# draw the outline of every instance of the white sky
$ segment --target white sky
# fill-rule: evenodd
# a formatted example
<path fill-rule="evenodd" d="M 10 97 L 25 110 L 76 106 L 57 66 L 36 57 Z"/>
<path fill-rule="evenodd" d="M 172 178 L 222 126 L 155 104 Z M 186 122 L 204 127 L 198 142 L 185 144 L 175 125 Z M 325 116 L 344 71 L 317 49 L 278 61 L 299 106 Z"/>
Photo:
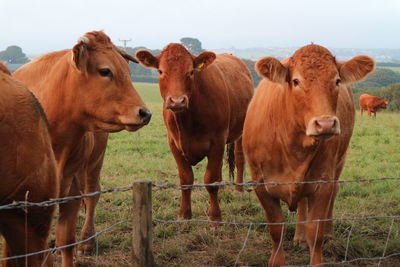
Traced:
<path fill-rule="evenodd" d="M 203 48 L 210 49 L 216 48 L 285 47 L 301 46 L 312 42 L 333 48 L 400 48 L 400 0 L 220 0 L 107 0 L 0 0 L 0 51 L 11 45 L 21 46 L 26 54 L 38 54 L 72 47 L 80 35 L 93 30 L 104 30 L 116 44 L 122 45 L 117 39 L 132 39 L 128 46 L 145 46 L 149 48 L 161 48 L 171 42 L 178 42 L 181 37 L 196 37 L 202 42 Z"/>

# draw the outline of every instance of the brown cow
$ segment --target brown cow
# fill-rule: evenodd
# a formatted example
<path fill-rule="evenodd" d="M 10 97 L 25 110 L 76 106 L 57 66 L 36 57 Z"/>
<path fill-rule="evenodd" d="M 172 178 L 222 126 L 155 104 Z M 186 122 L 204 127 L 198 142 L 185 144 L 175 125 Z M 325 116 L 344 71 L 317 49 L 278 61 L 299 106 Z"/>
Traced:
<path fill-rule="evenodd" d="M 0 184 L 0 206 L 16 201 L 42 202 L 58 196 L 59 184 L 56 174 L 56 163 L 53 152 L 46 118 L 39 103 L 29 90 L 21 83 L 11 78 L 9 72 L 4 65 L 0 62 Z M 6 241 L 3 248 L 3 257 L 17 256 L 46 249 L 52 216 L 56 206 L 49 207 L 32 207 L 24 209 L 18 209 L 0 210 L 0 232 L 4 237 Z M 44 266 L 52 266 L 52 257 L 48 254 L 40 254 L 35 256 L 2 262 L 2 266 L 31 266 L 35 267 Z"/>
<path fill-rule="evenodd" d="M 385 99 L 381 99 L 375 96 L 374 96 L 367 94 L 361 94 L 359 98 L 359 104 L 361 116 L 363 115 L 363 110 L 367 110 L 367 112 L 368 116 L 372 116 L 372 113 L 376 118 L 376 112 L 380 109 L 386 109 L 388 104 L 389 104 L 389 101 Z"/>
<path fill-rule="evenodd" d="M 193 56 L 180 44 L 169 44 L 157 57 L 153 56 L 150 52 L 142 50 L 137 52 L 136 56 L 141 64 L 147 67 L 158 69 L 159 75 L 159 84 L 161 95 L 163 99 L 163 113 L 164 121 L 168 130 L 168 139 L 171 151 L 177 163 L 181 185 L 192 185 L 194 180 L 192 168 L 205 157 L 209 158 L 204 178 L 206 184 L 222 181 L 222 167 L 225 144 L 234 144 L 237 170 L 237 181 L 242 182 L 244 162 L 241 141 L 241 136 L 246 110 L 253 93 L 252 80 L 249 70 L 242 61 L 235 57 L 227 54 L 216 55 L 211 52 L 204 52 L 197 56 Z M 210 220 L 221 220 L 221 213 L 218 201 L 218 187 L 206 187 L 210 197 L 210 206 L 208 213 Z M 188 219 L 192 217 L 191 202 L 191 190 L 183 190 L 179 214 L 179 218 Z M 235 165 L 230 164 L 231 172 Z"/>
<path fill-rule="evenodd" d="M 133 131 L 137 130 L 149 122 L 151 114 L 147 109 L 132 85 L 128 64 L 126 58 L 131 59 L 114 46 L 107 35 L 102 32 L 90 32 L 81 37 L 72 50 L 67 50 L 46 54 L 20 68 L 13 76 L 24 82 L 38 98 L 42 104 L 49 121 L 52 143 L 57 162 L 57 169 L 61 176 L 61 197 L 81 194 L 85 178 L 81 175 L 88 172 L 92 160 L 101 158 L 103 154 L 98 152 L 106 144 L 96 143 L 94 135 L 124 130 Z M 60 205 L 60 212 L 56 232 L 56 246 L 66 245 L 75 242 L 75 232 L 80 200 L 68 202 Z M 62 249 L 62 266 L 73 266 L 73 247 Z"/>
<path fill-rule="evenodd" d="M 270 56 L 259 60 L 256 65 L 257 72 L 263 77 L 249 106 L 243 132 L 243 146 L 251 171 L 252 179 L 257 182 L 299 182 L 319 180 L 338 180 L 345 161 L 345 154 L 353 131 L 355 112 L 352 93 L 347 84 L 357 82 L 373 70 L 375 61 L 366 56 L 359 56 L 343 63 L 338 63 L 328 50 L 320 46 L 312 44 L 297 50 L 293 56 L 281 62 Z M 325 184 L 305 184 L 257 186 L 256 193 L 270 223 L 280 223 L 284 221 L 279 200 L 285 201 L 293 212 L 299 204 L 299 221 L 331 218 L 334 199 L 338 189 L 335 183 Z M 324 222 L 297 225 L 296 233 L 297 239 L 305 230 L 305 237 L 310 250 L 310 264 L 321 264 Z M 282 243 L 284 229 L 283 225 L 268 226 L 273 242 L 272 254 L 269 261 L 269 266 L 283 266 L 285 261 Z"/>

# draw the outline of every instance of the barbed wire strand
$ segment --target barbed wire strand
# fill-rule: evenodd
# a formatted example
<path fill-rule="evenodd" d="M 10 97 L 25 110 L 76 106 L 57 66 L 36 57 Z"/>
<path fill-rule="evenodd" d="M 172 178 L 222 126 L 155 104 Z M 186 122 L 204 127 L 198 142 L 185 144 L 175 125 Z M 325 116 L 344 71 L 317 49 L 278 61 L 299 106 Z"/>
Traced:
<path fill-rule="evenodd" d="M 340 221 L 361 221 L 373 219 L 400 219 L 400 216 L 395 215 L 391 216 L 374 216 L 352 217 L 339 217 L 335 218 L 319 219 L 302 221 L 284 222 L 272 223 L 264 222 L 266 223 L 256 222 L 234 222 L 218 221 L 214 221 L 203 219 L 197 219 L 175 220 L 168 220 L 155 218 L 152 222 L 165 223 L 175 223 L 179 224 L 184 223 L 208 223 L 226 225 L 234 225 L 247 226 L 252 225 L 259 226 L 282 225 L 304 224 L 309 223 L 319 222 Z"/>
<path fill-rule="evenodd" d="M 171 189 L 186 190 L 190 189 L 199 188 L 218 186 L 231 186 L 254 187 L 262 185 L 282 185 L 305 184 L 310 184 L 347 183 L 370 182 L 374 181 L 391 180 L 399 180 L 400 182 L 400 177 L 385 177 L 381 178 L 369 178 L 354 180 L 322 180 L 314 181 L 292 182 L 265 182 L 261 183 L 253 182 L 242 183 L 228 182 L 218 182 L 210 184 L 177 185 L 159 184 L 152 184 L 153 188 L 164 189 Z M 21 208 L 36 207 L 47 207 L 58 204 L 81 199 L 107 193 L 123 192 L 132 190 L 133 186 L 126 186 L 122 187 L 114 187 L 109 189 L 92 192 L 90 193 L 73 196 L 69 196 L 61 198 L 51 199 L 47 201 L 39 202 L 17 201 L 12 202 L 12 203 L 0 206 L 0 210 L 15 209 Z"/>
<path fill-rule="evenodd" d="M 95 238 L 101 234 L 110 230 L 115 227 L 119 225 L 130 221 L 132 219 L 126 219 L 121 221 L 120 221 L 102 230 L 97 232 L 93 235 L 83 240 L 73 243 L 62 246 L 50 248 L 45 250 L 34 252 L 29 253 L 24 255 L 20 255 L 3 258 L 0 258 L 0 263 L 1 261 L 12 260 L 27 257 L 45 253 L 49 252 L 52 253 L 58 250 L 60 250 L 66 248 L 75 246 L 88 241 Z"/>
<path fill-rule="evenodd" d="M 252 225 L 253 224 L 250 224 L 248 229 L 247 234 L 245 238 L 244 242 L 241 249 L 238 254 L 235 261 L 234 266 L 237 266 L 237 264 L 239 260 L 241 254 L 244 250 L 246 245 L 251 231 Z"/>
<path fill-rule="evenodd" d="M 207 184 L 180 185 L 170 184 L 152 184 L 152 186 L 158 189 L 173 189 L 184 190 L 201 188 L 208 187 L 228 186 L 232 186 L 253 187 L 263 185 L 269 185 L 273 186 L 280 185 L 290 185 L 313 184 L 325 184 L 336 183 L 340 184 L 345 183 L 356 183 L 377 181 L 390 180 L 399 180 L 400 182 L 400 177 L 383 177 L 381 178 L 366 178 L 354 180 L 319 180 L 313 181 L 291 182 L 263 182 L 261 183 L 252 181 L 244 183 L 228 182 L 229 181 L 223 182 L 218 182 Z"/>
<path fill-rule="evenodd" d="M 114 187 L 109 189 L 97 191 L 85 194 L 73 196 L 69 196 L 61 198 L 51 199 L 46 201 L 40 202 L 17 201 L 15 201 L 11 203 L 6 205 L 0 206 L 0 210 L 15 209 L 19 208 L 38 207 L 47 207 L 61 203 L 64 203 L 73 200 L 77 200 L 102 194 L 108 193 L 123 192 L 132 190 L 132 186 L 127 186 L 123 187 Z"/>
<path fill-rule="evenodd" d="M 388 234 L 385 245 L 382 256 L 383 257 L 385 256 L 388 244 L 392 230 L 394 222 L 394 219 L 392 219 L 391 224 L 389 229 Z M 378 267 L 380 267 L 382 260 L 380 260 L 378 264 Z"/>
<path fill-rule="evenodd" d="M 350 238 L 354 227 L 356 221 L 353 221 L 349 231 L 348 238 L 347 236 L 346 248 L 344 260 L 345 262 L 347 259 L 349 246 L 350 242 Z"/>

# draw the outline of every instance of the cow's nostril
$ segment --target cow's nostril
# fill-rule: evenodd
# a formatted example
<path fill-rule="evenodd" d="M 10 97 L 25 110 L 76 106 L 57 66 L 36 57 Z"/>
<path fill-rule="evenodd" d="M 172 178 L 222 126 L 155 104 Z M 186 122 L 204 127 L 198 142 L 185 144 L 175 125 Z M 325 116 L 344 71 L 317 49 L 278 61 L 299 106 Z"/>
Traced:
<path fill-rule="evenodd" d="M 139 115 L 141 119 L 143 122 L 144 123 L 148 123 L 150 121 L 152 114 L 149 110 L 142 108 L 140 108 L 139 111 Z"/>

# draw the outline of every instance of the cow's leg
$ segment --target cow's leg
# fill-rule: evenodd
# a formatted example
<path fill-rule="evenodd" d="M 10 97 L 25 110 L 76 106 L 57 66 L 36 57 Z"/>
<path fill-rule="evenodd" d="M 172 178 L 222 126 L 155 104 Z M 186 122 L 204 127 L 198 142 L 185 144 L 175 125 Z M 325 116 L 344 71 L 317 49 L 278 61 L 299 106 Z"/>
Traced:
<path fill-rule="evenodd" d="M 371 116 L 371 110 L 369 109 L 367 109 L 367 113 L 370 118 Z"/>
<path fill-rule="evenodd" d="M 95 208 L 99 200 L 100 196 L 101 195 L 97 195 L 92 197 L 86 198 L 84 199 L 85 213 L 85 221 L 83 227 L 81 231 L 80 239 L 83 240 L 89 238 L 95 234 L 95 226 L 94 222 L 95 214 Z M 86 171 L 83 175 L 84 187 L 84 192 L 85 194 L 98 191 L 100 190 L 100 172 L 102 164 L 101 164 L 91 172 L 86 174 Z M 78 255 L 82 255 L 88 254 L 94 249 L 95 245 L 95 239 L 91 239 L 90 241 L 80 244 L 77 251 Z"/>
<path fill-rule="evenodd" d="M 308 219 L 311 220 L 326 219 L 330 217 L 328 217 L 330 205 L 334 206 L 333 205 L 334 200 L 335 184 L 323 184 L 325 185 L 320 185 L 320 187 L 313 195 L 309 196 L 308 207 Z M 324 238 L 324 234 L 325 222 L 314 222 L 305 224 L 306 239 L 310 252 L 310 265 L 322 263 L 322 249 Z"/>
<path fill-rule="evenodd" d="M 330 200 L 328 212 L 328 218 L 331 219 L 332 219 L 333 215 L 334 201 L 336 197 L 337 193 L 339 189 L 339 184 L 336 183 L 332 185 L 333 189 L 333 190 L 330 194 Z M 332 220 L 325 222 L 324 233 L 324 239 L 327 240 L 332 239 L 333 235 L 333 222 Z"/>
<path fill-rule="evenodd" d="M 180 185 L 193 185 L 194 179 L 193 171 L 191 166 L 182 155 L 181 151 L 178 150 L 172 140 L 169 143 L 171 151 L 174 157 L 177 164 L 179 175 L 180 181 Z M 182 189 L 182 194 L 178 219 L 192 219 L 191 200 L 191 189 Z"/>
<path fill-rule="evenodd" d="M 222 170 L 224 150 L 224 142 L 220 142 L 220 144 L 214 144 L 208 156 L 208 161 L 205 174 L 204 179 L 205 184 L 210 184 L 216 182 L 222 182 Z M 208 210 L 208 216 L 209 220 L 216 221 L 220 221 L 222 217 L 218 199 L 218 195 L 219 187 L 217 186 L 210 186 L 206 187 L 207 192 L 208 190 L 210 201 L 210 206 Z M 219 226 L 219 224 L 213 224 L 213 226 Z"/>
<path fill-rule="evenodd" d="M 268 223 L 282 223 L 284 220 L 281 208 L 279 199 L 273 198 L 269 196 L 264 186 L 257 186 L 255 190 L 257 196 L 261 204 L 264 209 L 267 219 Z M 271 236 L 272 240 L 272 251 L 268 266 L 271 267 L 277 267 L 281 266 L 285 264 L 285 255 L 283 247 L 284 229 L 284 225 L 280 224 L 281 225 L 270 225 L 267 227 Z"/>
<path fill-rule="evenodd" d="M 81 202 L 80 200 L 73 200 L 59 205 L 59 216 L 56 228 L 56 246 L 62 246 L 67 245 L 75 242 L 75 234 L 78 215 L 79 210 Z M 62 267 L 73 267 L 73 258 L 74 246 L 61 249 Z M 69 190 L 68 196 L 80 195 L 79 184 L 75 176 Z"/>
<path fill-rule="evenodd" d="M 245 161 L 244 156 L 242 144 L 242 136 L 235 141 L 235 163 L 237 171 L 236 182 L 237 183 L 243 183 L 243 178 Z M 241 186 L 235 186 L 235 189 L 240 192 L 243 192 L 243 187 Z"/>
<path fill-rule="evenodd" d="M 360 115 L 362 118 L 363 114 L 363 108 L 360 107 Z"/>
<path fill-rule="evenodd" d="M 296 224 L 296 228 L 294 237 L 293 242 L 298 245 L 300 245 L 304 242 L 306 241 L 305 236 L 305 230 L 304 223 L 299 223 L 307 220 L 307 219 L 308 199 L 306 197 L 301 199 L 298 203 L 297 212 L 297 220 L 298 224 Z"/>
<path fill-rule="evenodd" d="M 27 214 L 27 219 L 23 213 L 16 214 L 13 212 L 6 212 L 1 215 L 2 220 L 1 229 L 3 235 L 6 241 L 3 246 L 3 257 L 22 255 L 47 249 L 47 239 L 49 234 L 54 207 L 40 208 L 29 208 Z M 53 265 L 53 258 L 51 254 L 47 253 L 35 255 L 26 258 L 22 258 L 10 261 L 1 262 L 3 267 L 16 266 L 29 266 L 36 267 Z"/>

